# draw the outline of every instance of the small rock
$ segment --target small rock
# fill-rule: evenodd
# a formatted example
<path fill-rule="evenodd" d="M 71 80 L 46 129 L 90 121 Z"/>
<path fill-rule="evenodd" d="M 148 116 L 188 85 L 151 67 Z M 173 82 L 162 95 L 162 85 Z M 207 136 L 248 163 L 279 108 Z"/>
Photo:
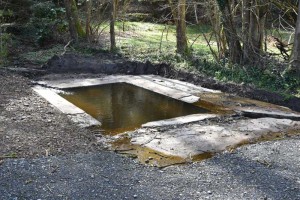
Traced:
<path fill-rule="evenodd" d="M 212 194 L 212 191 L 207 191 L 208 194 Z"/>
<path fill-rule="evenodd" d="M 135 195 L 133 195 L 133 198 L 137 198 L 138 197 L 135 193 Z"/>

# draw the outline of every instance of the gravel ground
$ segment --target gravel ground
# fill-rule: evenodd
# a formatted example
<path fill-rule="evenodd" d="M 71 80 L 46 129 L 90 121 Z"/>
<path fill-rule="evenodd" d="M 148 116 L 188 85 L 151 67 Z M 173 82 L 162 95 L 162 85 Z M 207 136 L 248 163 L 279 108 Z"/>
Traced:
<path fill-rule="evenodd" d="M 103 152 L 34 159 L 28 159 L 6 160 L 0 168 L 0 199 L 7 199 L 279 199 L 300 199 L 300 179 L 299 175 L 300 163 L 300 138 L 291 138 L 286 140 L 260 143 L 239 148 L 234 154 L 226 152 L 206 161 L 185 165 L 168 167 L 163 169 L 147 167 L 136 163 L 132 159 L 120 156 L 112 152 Z"/>
<path fill-rule="evenodd" d="M 90 130 L 79 128 L 67 118 L 30 90 L 30 80 L 17 75 L 0 70 L 0 178 L 0 199 L 138 199 L 279 199 L 300 199 L 300 136 L 295 136 L 279 140 L 260 143 L 241 147 L 233 152 L 224 152 L 212 158 L 201 162 L 183 165 L 172 166 L 162 169 L 140 165 L 133 159 L 103 150 L 101 144 L 97 144 L 95 138 Z M 8 157 L 18 157 L 13 159 Z"/>
<path fill-rule="evenodd" d="M 0 71 L 0 84 L 1 86 L 0 93 L 0 158 L 9 157 L 34 158 L 47 155 L 64 155 L 70 153 L 80 153 L 95 152 L 102 147 L 95 142 L 96 140 L 94 134 L 90 131 L 86 129 L 82 129 L 68 119 L 65 115 L 61 113 L 53 107 L 45 100 L 39 96 L 30 88 L 31 84 L 29 79 L 3 71 Z"/>

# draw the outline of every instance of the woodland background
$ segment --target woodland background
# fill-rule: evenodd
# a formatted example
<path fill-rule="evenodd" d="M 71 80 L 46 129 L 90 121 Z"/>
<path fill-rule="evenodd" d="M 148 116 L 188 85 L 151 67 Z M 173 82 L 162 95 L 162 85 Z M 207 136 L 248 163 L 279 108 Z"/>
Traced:
<path fill-rule="evenodd" d="M 286 98 L 295 97 L 300 97 L 300 20 L 298 16 L 299 4 L 297 0 L 195 0 L 155 0 L 151 1 L 135 0 L 30 0 L 0 0 L 0 63 L 1 67 L 32 65 L 41 65 L 54 55 L 72 52 L 94 56 L 101 52 L 108 52 L 122 56 L 132 60 L 149 61 L 156 63 L 166 62 L 177 68 L 195 72 L 226 82 L 232 82 L 249 85 L 285 95 Z"/>

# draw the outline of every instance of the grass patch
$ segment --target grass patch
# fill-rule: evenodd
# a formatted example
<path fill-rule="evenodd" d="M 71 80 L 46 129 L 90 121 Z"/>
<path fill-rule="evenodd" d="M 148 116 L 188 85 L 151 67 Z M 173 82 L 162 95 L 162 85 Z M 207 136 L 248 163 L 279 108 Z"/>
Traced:
<path fill-rule="evenodd" d="M 186 62 L 180 56 L 176 54 L 176 28 L 174 25 L 156 24 L 152 23 L 136 22 L 116 22 L 116 35 L 117 45 L 120 49 L 120 53 L 131 59 L 140 61 L 144 61 L 148 60 L 155 63 L 164 62 L 168 62 L 177 65 L 182 66 L 186 66 Z M 190 47 L 193 43 L 192 53 L 205 59 L 213 59 L 209 47 L 204 39 L 202 34 L 206 34 L 210 32 L 210 27 L 205 25 L 199 26 L 192 25 L 187 27 L 187 31 L 188 43 Z M 106 24 L 103 24 L 104 34 L 108 37 L 109 33 L 109 29 Z M 107 44 L 106 48 L 109 49 L 109 44 Z M 215 48 L 214 44 L 211 45 Z"/>
<path fill-rule="evenodd" d="M 64 46 L 62 45 L 56 45 L 51 48 L 43 50 L 34 51 L 25 53 L 20 55 L 20 57 L 31 62 L 35 64 L 42 64 L 46 62 L 55 55 L 60 55 L 64 50 Z"/>

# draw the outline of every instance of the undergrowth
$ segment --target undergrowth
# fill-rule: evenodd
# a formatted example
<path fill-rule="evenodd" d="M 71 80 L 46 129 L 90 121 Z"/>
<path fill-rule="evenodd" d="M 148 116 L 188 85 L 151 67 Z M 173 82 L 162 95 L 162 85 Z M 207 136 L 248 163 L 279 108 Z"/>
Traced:
<path fill-rule="evenodd" d="M 35 64 L 43 64 L 45 63 L 51 58 L 55 55 L 59 55 L 63 53 L 64 51 L 64 46 L 62 45 L 54 45 L 56 46 L 52 46 L 51 48 L 34 51 L 27 52 L 20 55 L 20 57 Z"/>
<path fill-rule="evenodd" d="M 196 63 L 189 63 L 194 66 L 197 71 L 208 76 L 214 77 L 218 80 L 225 82 L 233 82 L 252 86 L 266 90 L 272 92 L 280 93 L 281 94 L 288 98 L 295 96 L 299 97 L 300 91 L 300 79 L 292 76 L 284 71 L 280 72 L 276 70 L 276 66 L 271 65 L 266 68 L 262 69 L 261 67 L 253 66 L 245 66 L 233 65 L 226 63 L 221 64 L 213 62 L 205 62 L 199 61 Z"/>

